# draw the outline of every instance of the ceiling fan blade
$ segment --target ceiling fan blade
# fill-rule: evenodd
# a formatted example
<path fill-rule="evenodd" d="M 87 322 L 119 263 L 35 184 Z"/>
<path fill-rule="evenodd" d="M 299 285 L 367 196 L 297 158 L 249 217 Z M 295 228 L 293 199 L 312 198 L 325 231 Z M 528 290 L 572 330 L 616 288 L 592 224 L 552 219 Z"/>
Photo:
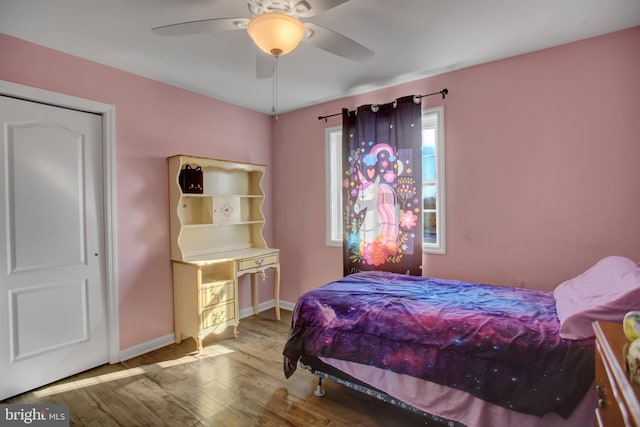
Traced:
<path fill-rule="evenodd" d="M 307 30 L 306 36 L 303 41 L 328 52 L 355 61 L 366 61 L 372 58 L 376 54 L 367 48 L 353 40 L 341 34 L 327 28 L 308 22 L 303 24 Z"/>
<path fill-rule="evenodd" d="M 276 65 L 276 60 L 274 56 L 270 55 L 259 49 L 255 49 L 257 50 L 256 59 L 256 78 L 261 79 L 271 78 L 274 73 Z"/>
<path fill-rule="evenodd" d="M 228 31 L 241 29 L 245 29 L 249 21 L 247 18 L 218 18 L 214 19 L 208 19 L 179 23 L 151 28 L 153 32 L 161 36 L 179 36 L 221 31 Z"/>
<path fill-rule="evenodd" d="M 313 16 L 325 11 L 333 8 L 347 2 L 348 0 L 301 0 L 292 6 L 292 11 L 294 15 L 299 17 L 306 18 Z"/>

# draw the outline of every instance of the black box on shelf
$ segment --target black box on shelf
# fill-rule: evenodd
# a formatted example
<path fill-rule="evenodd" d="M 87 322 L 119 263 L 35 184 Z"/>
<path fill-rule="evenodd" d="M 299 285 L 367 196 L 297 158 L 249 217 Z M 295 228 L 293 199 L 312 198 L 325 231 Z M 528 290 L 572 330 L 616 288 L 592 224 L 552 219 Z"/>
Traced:
<path fill-rule="evenodd" d="M 179 183 L 183 193 L 188 193 L 203 194 L 203 174 L 202 170 L 200 166 L 193 168 L 187 164 L 180 172 L 179 179 Z"/>

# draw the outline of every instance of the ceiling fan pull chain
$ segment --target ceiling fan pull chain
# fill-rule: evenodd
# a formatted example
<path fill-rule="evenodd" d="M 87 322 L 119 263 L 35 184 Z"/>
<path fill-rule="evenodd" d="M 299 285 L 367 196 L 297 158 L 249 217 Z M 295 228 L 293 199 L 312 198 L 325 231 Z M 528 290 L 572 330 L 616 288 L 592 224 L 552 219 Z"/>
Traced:
<path fill-rule="evenodd" d="M 273 97 L 272 112 L 275 113 L 277 109 L 277 85 L 278 77 L 277 79 L 278 69 L 278 56 L 274 56 L 275 66 L 274 64 L 273 81 Z"/>

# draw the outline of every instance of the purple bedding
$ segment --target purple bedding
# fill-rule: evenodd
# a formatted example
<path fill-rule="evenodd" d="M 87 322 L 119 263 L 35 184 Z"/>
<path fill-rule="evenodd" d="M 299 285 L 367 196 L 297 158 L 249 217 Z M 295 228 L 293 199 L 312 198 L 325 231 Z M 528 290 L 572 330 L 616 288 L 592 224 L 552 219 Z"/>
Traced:
<path fill-rule="evenodd" d="M 423 379 L 464 391 L 492 403 L 524 413 L 538 415 L 553 411 L 566 419 L 592 384 L 594 377 L 594 338 L 579 340 L 562 339 L 559 335 L 559 324 L 553 293 L 522 288 L 506 287 L 371 271 L 354 274 L 306 293 L 300 297 L 295 307 L 288 339 L 284 348 L 284 369 L 287 379 L 294 371 L 301 355 L 327 357 L 374 366 Z"/>

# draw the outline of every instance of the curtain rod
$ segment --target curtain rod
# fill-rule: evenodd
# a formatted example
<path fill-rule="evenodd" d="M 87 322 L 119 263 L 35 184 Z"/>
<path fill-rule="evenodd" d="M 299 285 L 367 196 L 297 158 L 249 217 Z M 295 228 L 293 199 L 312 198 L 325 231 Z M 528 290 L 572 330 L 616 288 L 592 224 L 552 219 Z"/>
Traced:
<path fill-rule="evenodd" d="M 442 99 L 446 99 L 445 98 L 448 93 L 448 89 L 444 88 L 446 89 L 441 90 L 441 91 L 428 94 L 421 95 L 417 95 L 418 99 L 419 98 L 441 94 L 442 95 Z M 322 120 L 324 119 L 326 123 L 328 121 L 326 120 L 330 117 L 341 115 L 343 113 L 337 113 L 333 114 L 324 116 L 318 116 L 318 120 Z"/>

